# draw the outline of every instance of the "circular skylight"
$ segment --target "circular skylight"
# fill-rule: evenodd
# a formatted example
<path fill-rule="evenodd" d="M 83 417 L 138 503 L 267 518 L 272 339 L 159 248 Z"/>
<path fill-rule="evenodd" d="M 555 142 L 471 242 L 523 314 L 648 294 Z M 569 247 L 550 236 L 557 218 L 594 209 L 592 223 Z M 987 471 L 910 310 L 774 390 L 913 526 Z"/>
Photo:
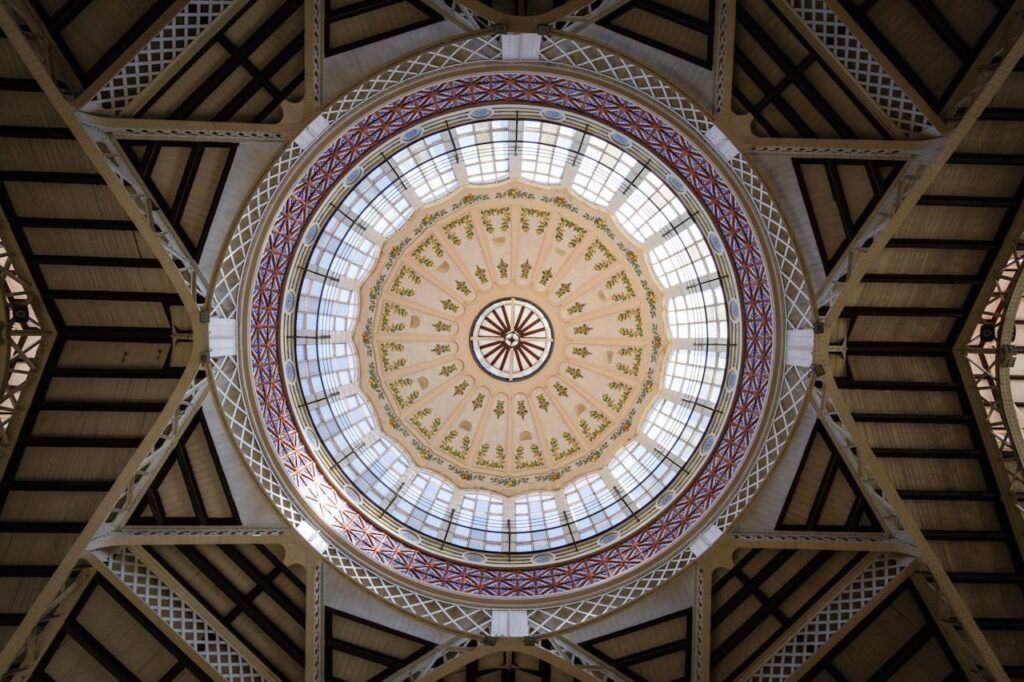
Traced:
<path fill-rule="evenodd" d="M 414 128 L 378 156 L 376 165 L 354 170 L 319 212 L 290 277 L 298 298 L 284 348 L 299 375 L 290 397 L 343 492 L 380 522 L 430 550 L 476 560 L 511 562 L 550 560 L 583 552 L 640 526 L 681 490 L 711 446 L 722 423 L 725 376 L 738 357 L 726 303 L 734 286 L 721 256 L 709 247 L 710 223 L 677 180 L 675 190 L 644 154 L 621 136 L 585 123 L 544 121 L 537 110 L 506 118 L 488 107 L 427 128 Z"/>

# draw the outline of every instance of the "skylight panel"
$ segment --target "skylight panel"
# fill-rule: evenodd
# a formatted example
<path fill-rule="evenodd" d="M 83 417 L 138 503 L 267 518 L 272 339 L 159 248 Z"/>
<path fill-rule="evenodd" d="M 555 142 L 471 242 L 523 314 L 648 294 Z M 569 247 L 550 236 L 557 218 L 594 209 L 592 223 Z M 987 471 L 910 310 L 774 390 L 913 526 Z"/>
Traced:
<path fill-rule="evenodd" d="M 351 456 L 347 458 L 343 470 L 357 489 L 369 497 L 377 506 L 384 506 L 391 498 L 398 487 L 401 479 L 411 465 L 406 456 L 389 439 L 379 438 L 374 443 L 357 447 Z"/>
<path fill-rule="evenodd" d="M 514 551 L 538 551 L 549 548 L 556 544 L 560 545 L 572 540 L 568 536 L 568 529 L 560 515 L 556 498 L 551 492 L 534 492 L 514 498 L 514 517 L 512 525 L 514 534 Z"/>
<path fill-rule="evenodd" d="M 392 514 L 410 527 L 438 537 L 443 532 L 443 528 L 447 523 L 448 510 L 452 499 L 454 490 L 450 484 L 431 472 L 420 471 L 402 490 L 392 509 Z"/>
<path fill-rule="evenodd" d="M 352 383 L 357 380 L 357 361 L 354 348 L 351 344 L 340 342 L 330 342 L 319 339 L 298 337 L 295 343 L 296 367 L 303 393 L 308 401 L 320 400 L 330 393 L 336 391 L 339 386 Z"/>
<path fill-rule="evenodd" d="M 714 404 L 718 399 L 723 381 L 728 354 L 726 349 L 705 347 L 694 349 L 676 349 L 670 354 L 665 367 L 665 387 L 686 397 L 708 404 Z"/>
<path fill-rule="evenodd" d="M 689 218 L 672 234 L 649 251 L 649 259 L 654 273 L 660 284 L 667 289 L 696 282 L 700 277 L 708 275 L 708 267 L 715 267 L 710 258 L 710 252 L 698 248 L 697 244 L 703 243 L 698 226 Z"/>
<path fill-rule="evenodd" d="M 677 469 L 669 463 L 663 454 L 650 450 L 642 444 L 634 441 L 625 446 L 609 463 L 609 471 L 619 487 L 630 499 L 635 509 L 644 506 L 670 482 Z"/>
<path fill-rule="evenodd" d="M 503 500 L 495 495 L 480 491 L 467 491 L 463 496 L 453 518 L 453 523 L 449 532 L 449 538 L 452 542 L 475 549 L 486 551 L 501 551 L 507 549 L 503 529 Z"/>
<path fill-rule="evenodd" d="M 397 185 L 390 185 L 373 199 L 369 205 L 359 216 L 359 222 L 368 228 L 385 237 L 389 236 L 399 229 L 413 213 L 413 208 L 410 204 Z"/>
<path fill-rule="evenodd" d="M 667 309 L 669 330 L 673 338 L 710 342 L 725 342 L 728 337 L 728 321 L 724 303 L 724 294 L 718 281 L 695 286 L 685 294 L 669 299 Z"/>
<path fill-rule="evenodd" d="M 595 473 L 578 478 L 567 486 L 564 493 L 570 514 L 581 536 L 586 537 L 602 532 L 626 518 L 628 510 L 599 474 Z"/>
<path fill-rule="evenodd" d="M 579 164 L 579 168 L 573 180 L 572 189 L 584 199 L 600 206 L 608 206 L 617 193 L 625 189 L 626 179 L 639 162 L 623 150 L 597 137 L 588 134 Z"/>
<path fill-rule="evenodd" d="M 357 230 L 347 229 L 341 242 L 338 246 L 329 267 L 329 272 L 334 276 L 347 278 L 358 281 L 365 276 L 376 259 L 378 248 L 374 243 L 363 236 Z"/>
<path fill-rule="evenodd" d="M 454 190 L 458 185 L 458 180 L 454 171 L 455 151 L 451 148 L 447 132 L 442 132 L 424 138 L 397 152 L 391 159 L 391 163 L 396 169 L 404 185 L 413 191 L 422 203 L 427 203 L 437 200 Z"/>
<path fill-rule="evenodd" d="M 401 226 L 414 210 L 402 192 L 401 185 L 386 165 L 381 165 L 369 172 L 346 196 L 328 224 L 329 229 L 336 234 L 343 234 L 342 229 L 354 223 L 361 230 L 372 230 L 385 237 L 391 234 Z"/>
<path fill-rule="evenodd" d="M 365 436 L 377 426 L 372 411 L 361 394 L 353 393 L 345 396 L 331 395 L 328 401 L 340 432 L 348 444 L 352 445 L 362 442 Z"/>
<path fill-rule="evenodd" d="M 551 123 L 527 120 L 520 122 L 520 133 L 519 152 L 521 159 L 521 167 L 520 172 L 523 179 L 540 184 L 552 185 L 561 183 L 568 162 L 572 155 L 573 143 L 578 133 L 571 128 Z"/>
<path fill-rule="evenodd" d="M 331 395 L 326 399 L 309 405 L 311 417 L 321 438 L 336 452 L 345 452 L 362 444 L 364 437 L 374 429 L 375 421 L 369 407 L 361 396 L 354 394 L 345 396 Z"/>
<path fill-rule="evenodd" d="M 474 123 L 456 127 L 453 132 L 462 162 L 466 170 L 468 181 L 472 184 L 494 183 L 509 178 L 511 147 L 510 122 L 506 120 L 497 120 Z"/>
<path fill-rule="evenodd" d="M 663 398 L 652 405 L 646 416 L 641 431 L 665 450 L 672 448 L 678 436 L 684 428 L 688 417 L 693 408 L 692 404 L 676 403 Z"/>
<path fill-rule="evenodd" d="M 645 171 L 640 176 L 634 187 L 616 213 L 616 217 L 623 229 L 636 240 L 642 243 L 652 236 L 663 231 L 676 221 L 688 215 L 682 203 L 673 191 L 651 171 Z"/>
<path fill-rule="evenodd" d="M 679 465 L 683 465 L 693 454 L 710 420 L 710 412 L 702 406 L 692 403 L 679 403 L 663 398 L 655 402 L 650 408 L 641 428 L 642 432 L 657 443 L 660 448 L 673 455 Z"/>
<path fill-rule="evenodd" d="M 308 271 L 304 274 L 301 286 L 301 296 L 296 306 L 295 325 L 296 333 L 300 335 L 304 332 L 325 335 L 350 331 L 358 313 L 358 297 L 356 292 L 351 289 L 340 287 L 336 282 L 316 273 Z"/>

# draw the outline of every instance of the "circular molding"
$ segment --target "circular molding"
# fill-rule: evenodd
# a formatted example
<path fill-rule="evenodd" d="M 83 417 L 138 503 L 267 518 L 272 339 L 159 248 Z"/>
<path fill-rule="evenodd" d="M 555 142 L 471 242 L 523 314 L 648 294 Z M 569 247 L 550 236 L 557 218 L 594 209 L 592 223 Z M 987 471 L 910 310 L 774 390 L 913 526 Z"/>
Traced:
<path fill-rule="evenodd" d="M 530 300 L 509 296 L 494 301 L 481 310 L 473 321 L 469 336 L 470 350 L 478 366 L 489 375 L 501 381 L 515 382 L 524 380 L 534 375 L 544 367 L 551 355 L 554 343 L 554 334 L 550 320 L 545 312 Z"/>
<path fill-rule="evenodd" d="M 772 310 L 779 302 L 790 327 L 809 326 L 814 315 L 796 251 L 769 193 L 746 161 L 738 153 L 709 164 L 704 151 L 689 141 L 710 135 L 714 126 L 679 92 L 653 74 L 617 56 L 567 37 L 544 37 L 543 60 L 566 71 L 564 76 L 523 72 L 468 76 L 427 84 L 422 79 L 443 77 L 445 68 L 495 58 L 496 40 L 479 37 L 434 49 L 376 77 L 326 109 L 316 127 L 332 126 L 345 132 L 310 164 L 302 134 L 282 154 L 252 196 L 228 244 L 214 284 L 213 316 L 233 320 L 251 298 L 252 312 L 240 322 L 240 356 L 211 362 L 219 406 L 243 456 L 279 510 L 333 564 L 378 595 L 445 626 L 473 632 L 485 632 L 489 617 L 476 596 L 559 596 L 529 611 L 531 632 L 545 632 L 580 623 L 648 593 L 694 559 L 695 552 L 683 543 L 699 522 L 727 529 L 760 485 L 787 440 L 806 393 L 808 371 L 789 369 L 775 382 L 777 323 Z M 326 485 L 288 416 L 275 345 L 280 286 L 288 265 L 288 254 L 324 192 L 380 140 L 442 110 L 517 101 L 581 113 L 614 126 L 633 137 L 684 179 L 712 216 L 736 270 L 744 316 L 743 343 L 744 366 L 737 379 L 736 418 L 730 421 L 715 451 L 686 493 L 645 529 L 582 561 L 534 569 L 499 570 L 452 564 L 403 545 L 357 515 Z M 349 526 L 341 528 L 350 544 L 358 548 L 365 538 L 375 545 L 360 552 L 320 535 L 306 510 L 292 502 L 288 487 L 300 488 L 314 507 L 333 503 Z M 394 97 L 358 123 L 348 113 L 368 110 L 367 100 L 412 77 L 420 80 L 418 92 Z M 759 216 L 764 237 L 759 237 L 732 189 L 739 189 Z M 586 81 L 611 81 L 650 109 Z M 749 448 L 758 447 L 742 480 L 733 481 Z M 252 416 L 259 413 L 273 434 L 261 433 Z M 675 110 L 675 124 L 651 110 Z M 258 263 L 249 257 L 257 244 L 266 244 Z M 254 402 L 244 387 L 249 380 L 257 395 Z M 280 460 L 267 459 L 272 446 Z M 715 165 L 733 175 L 726 180 Z M 250 351 L 253 375 L 247 378 Z M 762 419 L 766 404 L 773 409 Z M 283 485 L 281 472 L 292 481 Z"/>

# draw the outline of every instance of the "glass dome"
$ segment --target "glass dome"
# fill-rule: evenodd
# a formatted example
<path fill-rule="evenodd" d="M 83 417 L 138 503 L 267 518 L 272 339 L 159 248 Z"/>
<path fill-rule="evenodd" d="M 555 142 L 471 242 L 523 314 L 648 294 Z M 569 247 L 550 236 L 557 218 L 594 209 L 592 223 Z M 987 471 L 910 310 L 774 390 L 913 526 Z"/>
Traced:
<path fill-rule="evenodd" d="M 725 376 L 737 363 L 738 322 L 727 304 L 736 289 L 710 221 L 678 180 L 617 132 L 563 115 L 555 122 L 546 110 L 487 108 L 448 117 L 408 131 L 346 177 L 321 208 L 294 259 L 288 286 L 297 298 L 285 325 L 284 353 L 298 377 L 288 396 L 344 495 L 381 523 L 423 547 L 473 561 L 532 562 L 560 559 L 615 540 L 658 513 L 682 489 L 718 437 L 728 393 Z M 537 346 L 502 368 L 497 358 L 514 358 L 524 342 Z M 480 320 L 493 321 L 481 336 Z"/>

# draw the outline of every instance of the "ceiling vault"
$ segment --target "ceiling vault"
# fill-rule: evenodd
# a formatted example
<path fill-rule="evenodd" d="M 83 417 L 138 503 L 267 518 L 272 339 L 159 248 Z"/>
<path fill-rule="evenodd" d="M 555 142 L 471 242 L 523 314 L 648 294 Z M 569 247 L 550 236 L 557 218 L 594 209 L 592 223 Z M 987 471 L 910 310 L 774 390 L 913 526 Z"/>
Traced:
<path fill-rule="evenodd" d="M 1018 143 L 1024 118 L 1024 0 L 978 0 L 973 13 L 933 0 L 904 0 L 897 10 L 872 0 L 622 0 L 520 2 L 441 0 L 153 0 L 101 17 L 95 0 L 0 0 L 0 92 L 13 101 L 0 123 L 0 235 L 10 283 L 19 281 L 38 310 L 30 335 L 39 340 L 20 391 L 4 392 L 0 495 L 0 592 L 18 596 L 0 607 L 0 680 L 59 679 L 70 672 L 117 679 L 496 680 L 818 680 L 918 678 L 1024 680 L 1018 637 L 1024 637 L 1024 473 L 1015 339 L 1024 257 L 1024 153 Z M 734 526 L 702 528 L 688 555 L 673 558 L 684 574 L 642 598 L 590 595 L 543 612 L 527 600 L 441 599 L 374 583 L 375 599 L 331 564 L 365 572 L 360 562 L 333 556 L 319 530 L 282 519 L 251 476 L 216 400 L 216 359 L 235 354 L 236 321 L 211 320 L 211 253 L 230 259 L 222 247 L 277 153 L 303 154 L 328 125 L 325 107 L 370 74 L 431 45 L 476 34 L 488 59 L 432 55 L 430 69 L 509 70 L 542 59 L 534 31 L 548 39 L 574 36 L 650 62 L 712 113 L 706 139 L 737 178 L 750 158 L 777 197 L 807 270 L 816 319 L 784 322 L 787 344 L 806 332 L 811 360 L 789 370 L 814 374 L 807 407 L 787 406 L 795 431 L 762 490 Z M 420 63 L 386 87 L 397 98 L 431 75 Z M 467 149 L 458 149 L 453 173 L 468 178 Z M 562 184 L 577 181 L 579 147 Z M 608 207 L 610 216 L 630 201 L 625 189 Z M 437 626 L 434 610 L 468 630 Z M 590 427 L 563 419 L 577 441 Z M 442 274 L 430 273 L 426 283 L 444 291 Z M 414 207 L 428 203 L 404 185 Z M 364 434 L 361 448 L 386 430 Z M 354 400 L 356 386 L 336 390 Z"/>

